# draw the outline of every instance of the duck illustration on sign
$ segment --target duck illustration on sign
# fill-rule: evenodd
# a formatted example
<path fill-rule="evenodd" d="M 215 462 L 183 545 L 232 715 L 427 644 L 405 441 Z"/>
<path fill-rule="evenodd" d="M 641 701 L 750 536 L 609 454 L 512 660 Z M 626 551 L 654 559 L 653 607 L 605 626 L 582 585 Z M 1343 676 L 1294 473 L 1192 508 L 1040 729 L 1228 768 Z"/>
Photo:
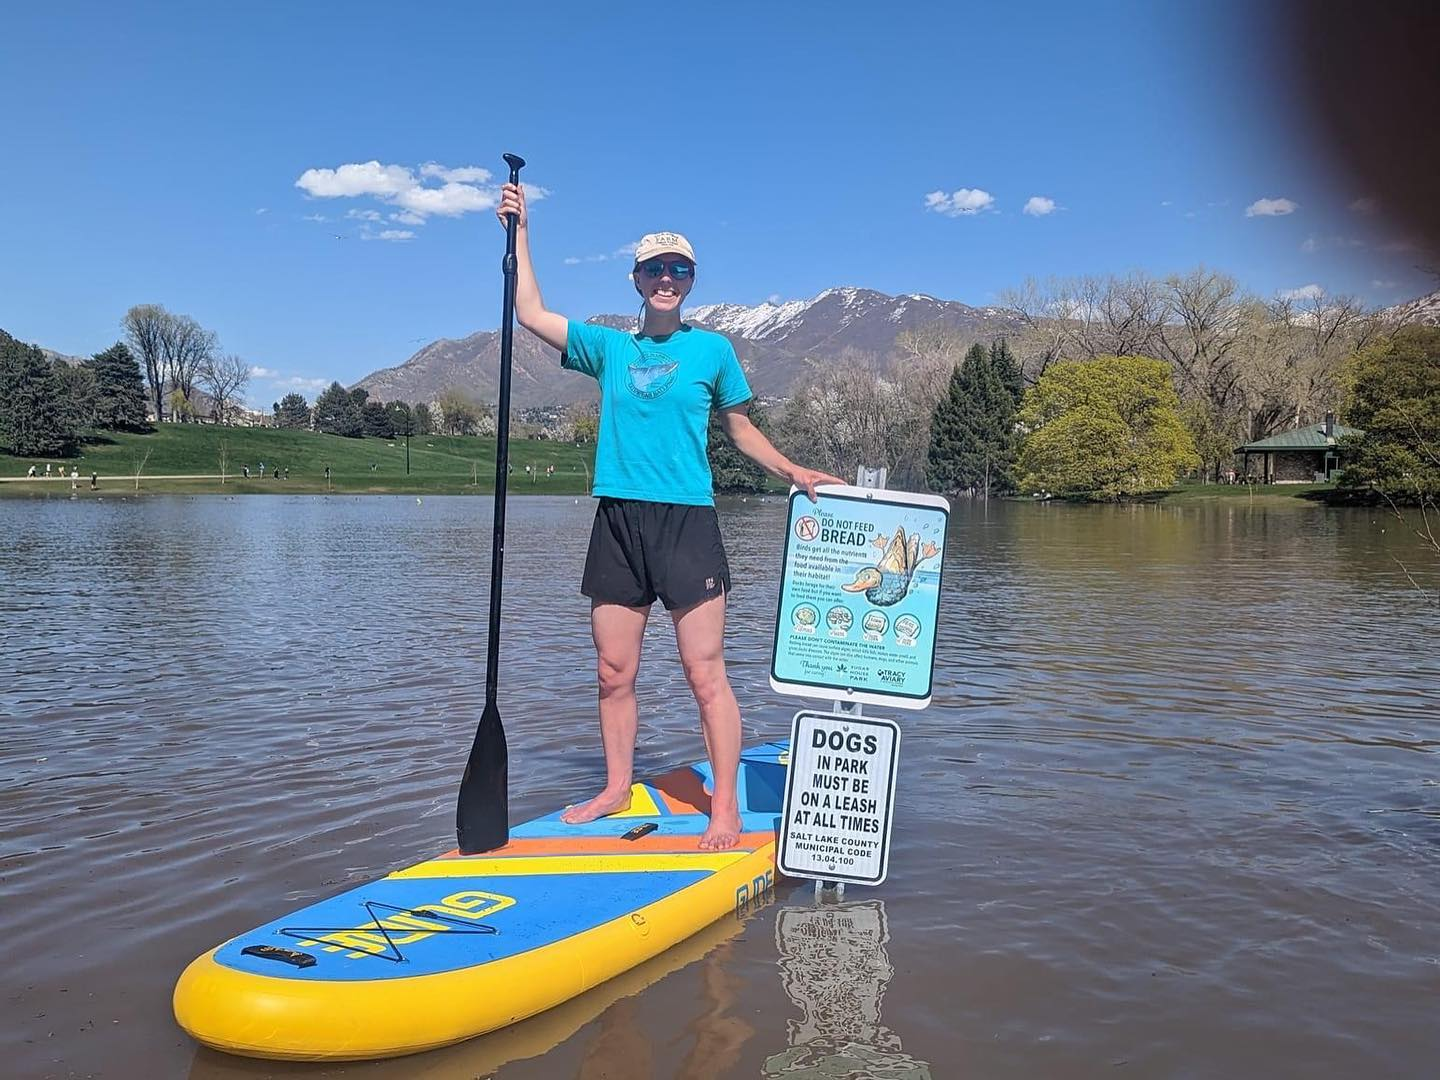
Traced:
<path fill-rule="evenodd" d="M 850 593 L 863 592 L 870 603 L 880 607 L 895 605 L 908 594 L 914 574 L 920 563 L 939 554 L 936 545 L 927 541 L 922 545 L 919 534 L 907 536 L 903 526 L 897 526 L 894 536 L 887 542 L 883 535 L 872 541 L 875 546 L 884 549 L 884 553 L 875 566 L 860 570 L 853 581 L 840 587 Z"/>

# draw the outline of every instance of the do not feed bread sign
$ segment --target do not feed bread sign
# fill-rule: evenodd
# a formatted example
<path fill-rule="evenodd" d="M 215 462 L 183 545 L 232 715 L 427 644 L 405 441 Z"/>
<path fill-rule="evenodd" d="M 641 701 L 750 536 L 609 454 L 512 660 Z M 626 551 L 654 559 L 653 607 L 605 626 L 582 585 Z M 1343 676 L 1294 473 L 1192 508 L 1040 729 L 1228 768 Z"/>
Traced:
<path fill-rule="evenodd" d="M 817 878 L 871 885 L 881 884 L 888 872 L 888 857 L 900 732 L 898 725 L 887 719 L 801 710 L 793 719 L 791 749 L 777 863 L 780 872 L 793 877 Z"/>

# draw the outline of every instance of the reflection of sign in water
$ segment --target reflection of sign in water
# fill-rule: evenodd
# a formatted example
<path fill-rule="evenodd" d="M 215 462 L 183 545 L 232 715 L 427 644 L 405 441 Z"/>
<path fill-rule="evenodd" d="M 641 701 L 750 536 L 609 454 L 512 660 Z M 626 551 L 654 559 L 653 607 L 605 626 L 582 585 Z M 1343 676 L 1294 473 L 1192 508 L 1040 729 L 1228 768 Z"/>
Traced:
<path fill-rule="evenodd" d="M 776 941 L 784 988 L 802 1017 L 789 1023 L 789 1048 L 766 1059 L 762 1076 L 792 1080 L 838 1080 L 865 1077 L 880 1080 L 930 1080 L 929 1065 L 904 1053 L 899 1036 L 883 1024 L 880 1006 L 893 971 L 884 947 L 888 934 L 883 901 L 873 901 L 808 908 L 781 908 L 776 917 Z"/>
<path fill-rule="evenodd" d="M 792 723 L 791 760 L 787 773 L 777 867 L 787 875 L 876 885 L 886 877 L 900 731 L 892 720 L 801 710 Z"/>
<path fill-rule="evenodd" d="M 800 492 L 791 495 L 770 681 L 778 692 L 923 709 L 930 699 L 948 503 L 938 496 L 839 486 L 823 491 L 814 504 Z M 815 614 L 813 621 L 800 619 L 802 609 Z"/>

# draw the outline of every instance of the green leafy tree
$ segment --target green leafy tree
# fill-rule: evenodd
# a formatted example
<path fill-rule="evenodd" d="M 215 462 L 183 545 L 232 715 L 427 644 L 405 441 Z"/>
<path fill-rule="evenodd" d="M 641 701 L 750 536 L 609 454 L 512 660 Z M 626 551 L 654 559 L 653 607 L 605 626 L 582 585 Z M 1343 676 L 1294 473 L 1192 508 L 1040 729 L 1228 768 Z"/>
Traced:
<path fill-rule="evenodd" d="M 395 433 L 390 415 L 383 403 L 378 401 L 368 401 L 361 407 L 361 423 L 363 434 L 371 437 L 392 438 Z"/>
<path fill-rule="evenodd" d="M 311 410 L 305 398 L 297 392 L 290 392 L 273 406 L 276 427 L 288 429 L 309 429 L 312 420 Z"/>
<path fill-rule="evenodd" d="M 314 408 L 313 418 L 316 431 L 359 439 L 363 433 L 359 407 L 351 393 L 337 382 L 332 382 L 331 386 L 318 396 Z"/>
<path fill-rule="evenodd" d="M 1243 417 L 1223 412 L 1207 399 L 1195 399 L 1185 403 L 1181 410 L 1182 421 L 1190 434 L 1201 462 L 1201 473 L 1218 481 L 1224 464 L 1233 460 L 1235 446 L 1244 440 Z"/>
<path fill-rule="evenodd" d="M 1013 489 L 1013 471 L 1016 455 L 1016 403 L 1007 380 L 1008 353 L 976 343 L 953 370 L 946 395 L 936 404 L 931 420 L 926 479 L 932 490 L 950 493 L 970 492 L 985 497 Z"/>
<path fill-rule="evenodd" d="M 78 443 L 78 432 L 68 411 L 63 405 L 61 384 L 54 367 L 38 347 L 21 342 L 0 330 L 0 445 L 6 446 L 16 456 L 64 456 L 73 452 Z"/>
<path fill-rule="evenodd" d="M 476 433 L 482 414 L 481 408 L 464 392 L 456 388 L 450 388 L 442 393 L 438 402 L 442 433 L 449 435 L 472 435 Z"/>
<path fill-rule="evenodd" d="M 726 494 L 757 493 L 765 490 L 768 474 L 736 447 L 724 430 L 718 411 L 712 411 L 709 422 L 707 451 L 715 493 Z M 748 412 L 749 419 L 766 437 L 771 437 L 771 424 L 767 413 L 758 401 L 752 400 Z"/>
<path fill-rule="evenodd" d="M 124 343 L 118 343 L 109 349 L 95 355 L 85 365 L 93 372 L 95 389 L 93 424 L 98 429 L 136 432 L 149 430 L 145 387 L 139 364 L 131 350 Z"/>
<path fill-rule="evenodd" d="M 413 435 L 429 435 L 434 434 L 435 427 L 432 412 L 429 405 L 423 402 L 416 402 L 412 409 L 412 415 L 414 419 L 414 425 Z"/>
<path fill-rule="evenodd" d="M 1349 455 L 1341 481 L 1347 486 L 1375 488 L 1394 500 L 1427 503 L 1440 499 L 1440 327 L 1407 326 L 1357 352 L 1347 363 L 1346 374 L 1349 385 L 1346 422 L 1363 430 L 1365 435 L 1346 440 Z"/>
<path fill-rule="evenodd" d="M 1102 356 L 1092 360 L 1053 363 L 1026 396 L 1019 418 L 1026 432 L 1019 463 L 1024 489 L 1112 498 L 1172 487 L 1183 470 L 1199 467 L 1200 458 L 1180 416 L 1179 402 L 1167 364 L 1144 356 Z"/>

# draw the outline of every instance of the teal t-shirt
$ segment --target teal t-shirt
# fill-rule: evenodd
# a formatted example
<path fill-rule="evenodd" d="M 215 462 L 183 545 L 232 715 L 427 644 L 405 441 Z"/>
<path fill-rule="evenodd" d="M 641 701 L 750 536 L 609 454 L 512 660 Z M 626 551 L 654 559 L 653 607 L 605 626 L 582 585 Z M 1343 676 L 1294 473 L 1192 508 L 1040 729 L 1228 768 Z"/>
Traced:
<path fill-rule="evenodd" d="M 595 377 L 601 391 L 593 494 L 598 496 L 692 505 L 713 505 L 712 478 L 706 454 L 710 410 L 729 408 L 749 400 L 752 394 L 731 343 L 722 335 L 682 324 L 680 330 L 662 337 L 644 336 L 571 320 L 568 324 L 566 348 L 560 359 L 563 367 Z"/>

